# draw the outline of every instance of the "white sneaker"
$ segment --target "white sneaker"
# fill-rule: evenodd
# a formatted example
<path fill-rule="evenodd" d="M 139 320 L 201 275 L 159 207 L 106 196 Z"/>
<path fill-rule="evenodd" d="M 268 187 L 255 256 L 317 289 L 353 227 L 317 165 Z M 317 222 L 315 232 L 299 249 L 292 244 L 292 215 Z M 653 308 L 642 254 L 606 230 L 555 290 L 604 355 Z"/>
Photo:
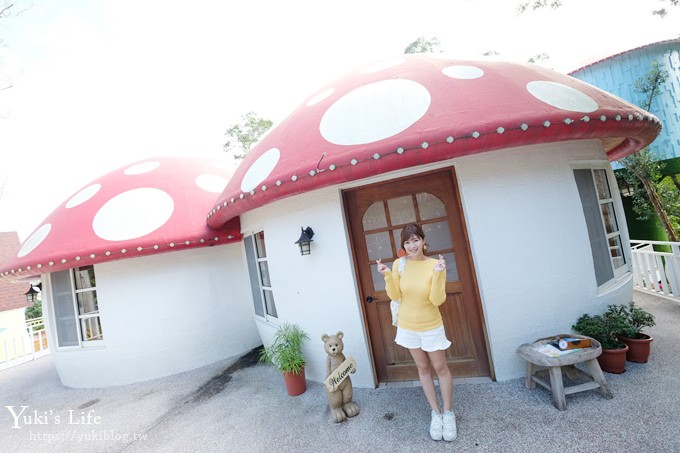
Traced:
<path fill-rule="evenodd" d="M 446 441 L 452 441 L 456 439 L 457 435 L 457 431 L 455 415 L 453 411 L 448 411 L 442 416 L 443 432 L 443 439 Z"/>
<path fill-rule="evenodd" d="M 437 413 L 433 410 L 431 414 L 430 435 L 433 440 L 442 440 L 443 428 L 442 415 Z"/>

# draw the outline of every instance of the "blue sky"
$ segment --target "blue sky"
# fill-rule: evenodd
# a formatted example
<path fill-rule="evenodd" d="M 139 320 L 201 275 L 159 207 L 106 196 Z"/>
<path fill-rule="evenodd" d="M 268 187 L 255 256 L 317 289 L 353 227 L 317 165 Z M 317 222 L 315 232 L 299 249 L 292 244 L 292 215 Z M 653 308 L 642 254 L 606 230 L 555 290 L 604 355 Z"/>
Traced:
<path fill-rule="evenodd" d="M 53 209 L 92 180 L 116 168 L 154 155 L 208 155 L 221 153 L 225 130 L 249 110 L 278 122 L 320 86 L 355 67 L 398 54 L 418 36 L 437 37 L 446 53 L 458 59 L 480 59 L 485 51 L 495 50 L 501 59 L 520 62 L 544 52 L 552 58 L 541 64 L 564 73 L 618 52 L 665 39 L 678 38 L 680 8 L 672 8 L 664 20 L 650 14 L 663 2 L 624 0 L 563 0 L 564 6 L 556 11 L 546 9 L 517 16 L 515 0 L 423 0 L 419 2 L 396 0 L 328 2 L 292 0 L 288 2 L 269 0 L 241 2 L 132 0 L 17 0 L 16 6 L 33 5 L 19 16 L 0 22 L 0 36 L 6 44 L 0 50 L 0 80 L 11 82 L 12 88 L 0 91 L 0 183 L 5 180 L 5 192 L 0 202 L 0 231 L 17 231 L 23 241 Z"/>

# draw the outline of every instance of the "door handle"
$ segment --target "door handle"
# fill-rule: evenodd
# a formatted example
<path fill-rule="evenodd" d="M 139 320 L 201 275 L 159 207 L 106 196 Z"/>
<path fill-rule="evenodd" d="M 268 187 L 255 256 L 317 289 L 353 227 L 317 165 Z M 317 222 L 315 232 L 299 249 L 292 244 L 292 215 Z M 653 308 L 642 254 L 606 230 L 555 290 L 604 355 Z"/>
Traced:
<path fill-rule="evenodd" d="M 378 301 L 378 299 L 373 297 L 374 296 L 367 296 L 366 298 L 366 302 L 369 303 L 371 303 L 375 301 Z"/>

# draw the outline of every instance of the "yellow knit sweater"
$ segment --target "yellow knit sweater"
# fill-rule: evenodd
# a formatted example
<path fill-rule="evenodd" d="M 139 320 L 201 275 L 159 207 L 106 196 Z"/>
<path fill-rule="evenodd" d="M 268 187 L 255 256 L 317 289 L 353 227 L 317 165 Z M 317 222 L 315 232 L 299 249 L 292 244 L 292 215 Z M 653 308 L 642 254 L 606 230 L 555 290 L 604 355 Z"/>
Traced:
<path fill-rule="evenodd" d="M 401 276 L 398 271 L 399 259 L 395 260 L 392 271 L 385 272 L 384 276 L 387 293 L 391 300 L 401 300 L 398 316 L 398 326 L 404 329 L 417 332 L 431 330 L 444 324 L 438 307 L 445 302 L 446 298 L 445 286 L 446 282 L 446 271 L 433 271 L 437 260 L 430 258 L 421 261 L 407 260 L 405 268 Z"/>

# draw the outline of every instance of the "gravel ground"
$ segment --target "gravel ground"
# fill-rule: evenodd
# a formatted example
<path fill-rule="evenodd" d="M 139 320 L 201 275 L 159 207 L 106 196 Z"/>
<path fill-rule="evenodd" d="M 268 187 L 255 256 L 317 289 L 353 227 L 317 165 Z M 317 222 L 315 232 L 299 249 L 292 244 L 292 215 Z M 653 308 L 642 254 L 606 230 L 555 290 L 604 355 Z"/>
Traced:
<path fill-rule="evenodd" d="M 110 452 L 225 451 L 233 452 L 404 451 L 551 452 L 680 452 L 680 304 L 635 292 L 636 303 L 656 315 L 657 326 L 646 331 L 654 337 L 650 361 L 646 364 L 628 363 L 624 375 L 606 374 L 614 399 L 605 399 L 592 390 L 567 396 L 567 411 L 558 411 L 553 407 L 550 392 L 540 387 L 530 391 L 523 386 L 523 378 L 504 382 L 456 384 L 454 396 L 459 435 L 453 443 L 431 441 L 428 434 L 429 412 L 421 388 L 355 389 L 354 395 L 361 414 L 338 425 L 332 422 L 322 385 L 308 381 L 308 391 L 297 397 L 286 396 L 281 376 L 271 367 L 256 363 L 252 356 L 226 361 L 186 373 L 142 383 L 105 389 L 70 389 L 61 385 L 50 356 L 0 372 L 0 433 L 0 451 Z"/>

